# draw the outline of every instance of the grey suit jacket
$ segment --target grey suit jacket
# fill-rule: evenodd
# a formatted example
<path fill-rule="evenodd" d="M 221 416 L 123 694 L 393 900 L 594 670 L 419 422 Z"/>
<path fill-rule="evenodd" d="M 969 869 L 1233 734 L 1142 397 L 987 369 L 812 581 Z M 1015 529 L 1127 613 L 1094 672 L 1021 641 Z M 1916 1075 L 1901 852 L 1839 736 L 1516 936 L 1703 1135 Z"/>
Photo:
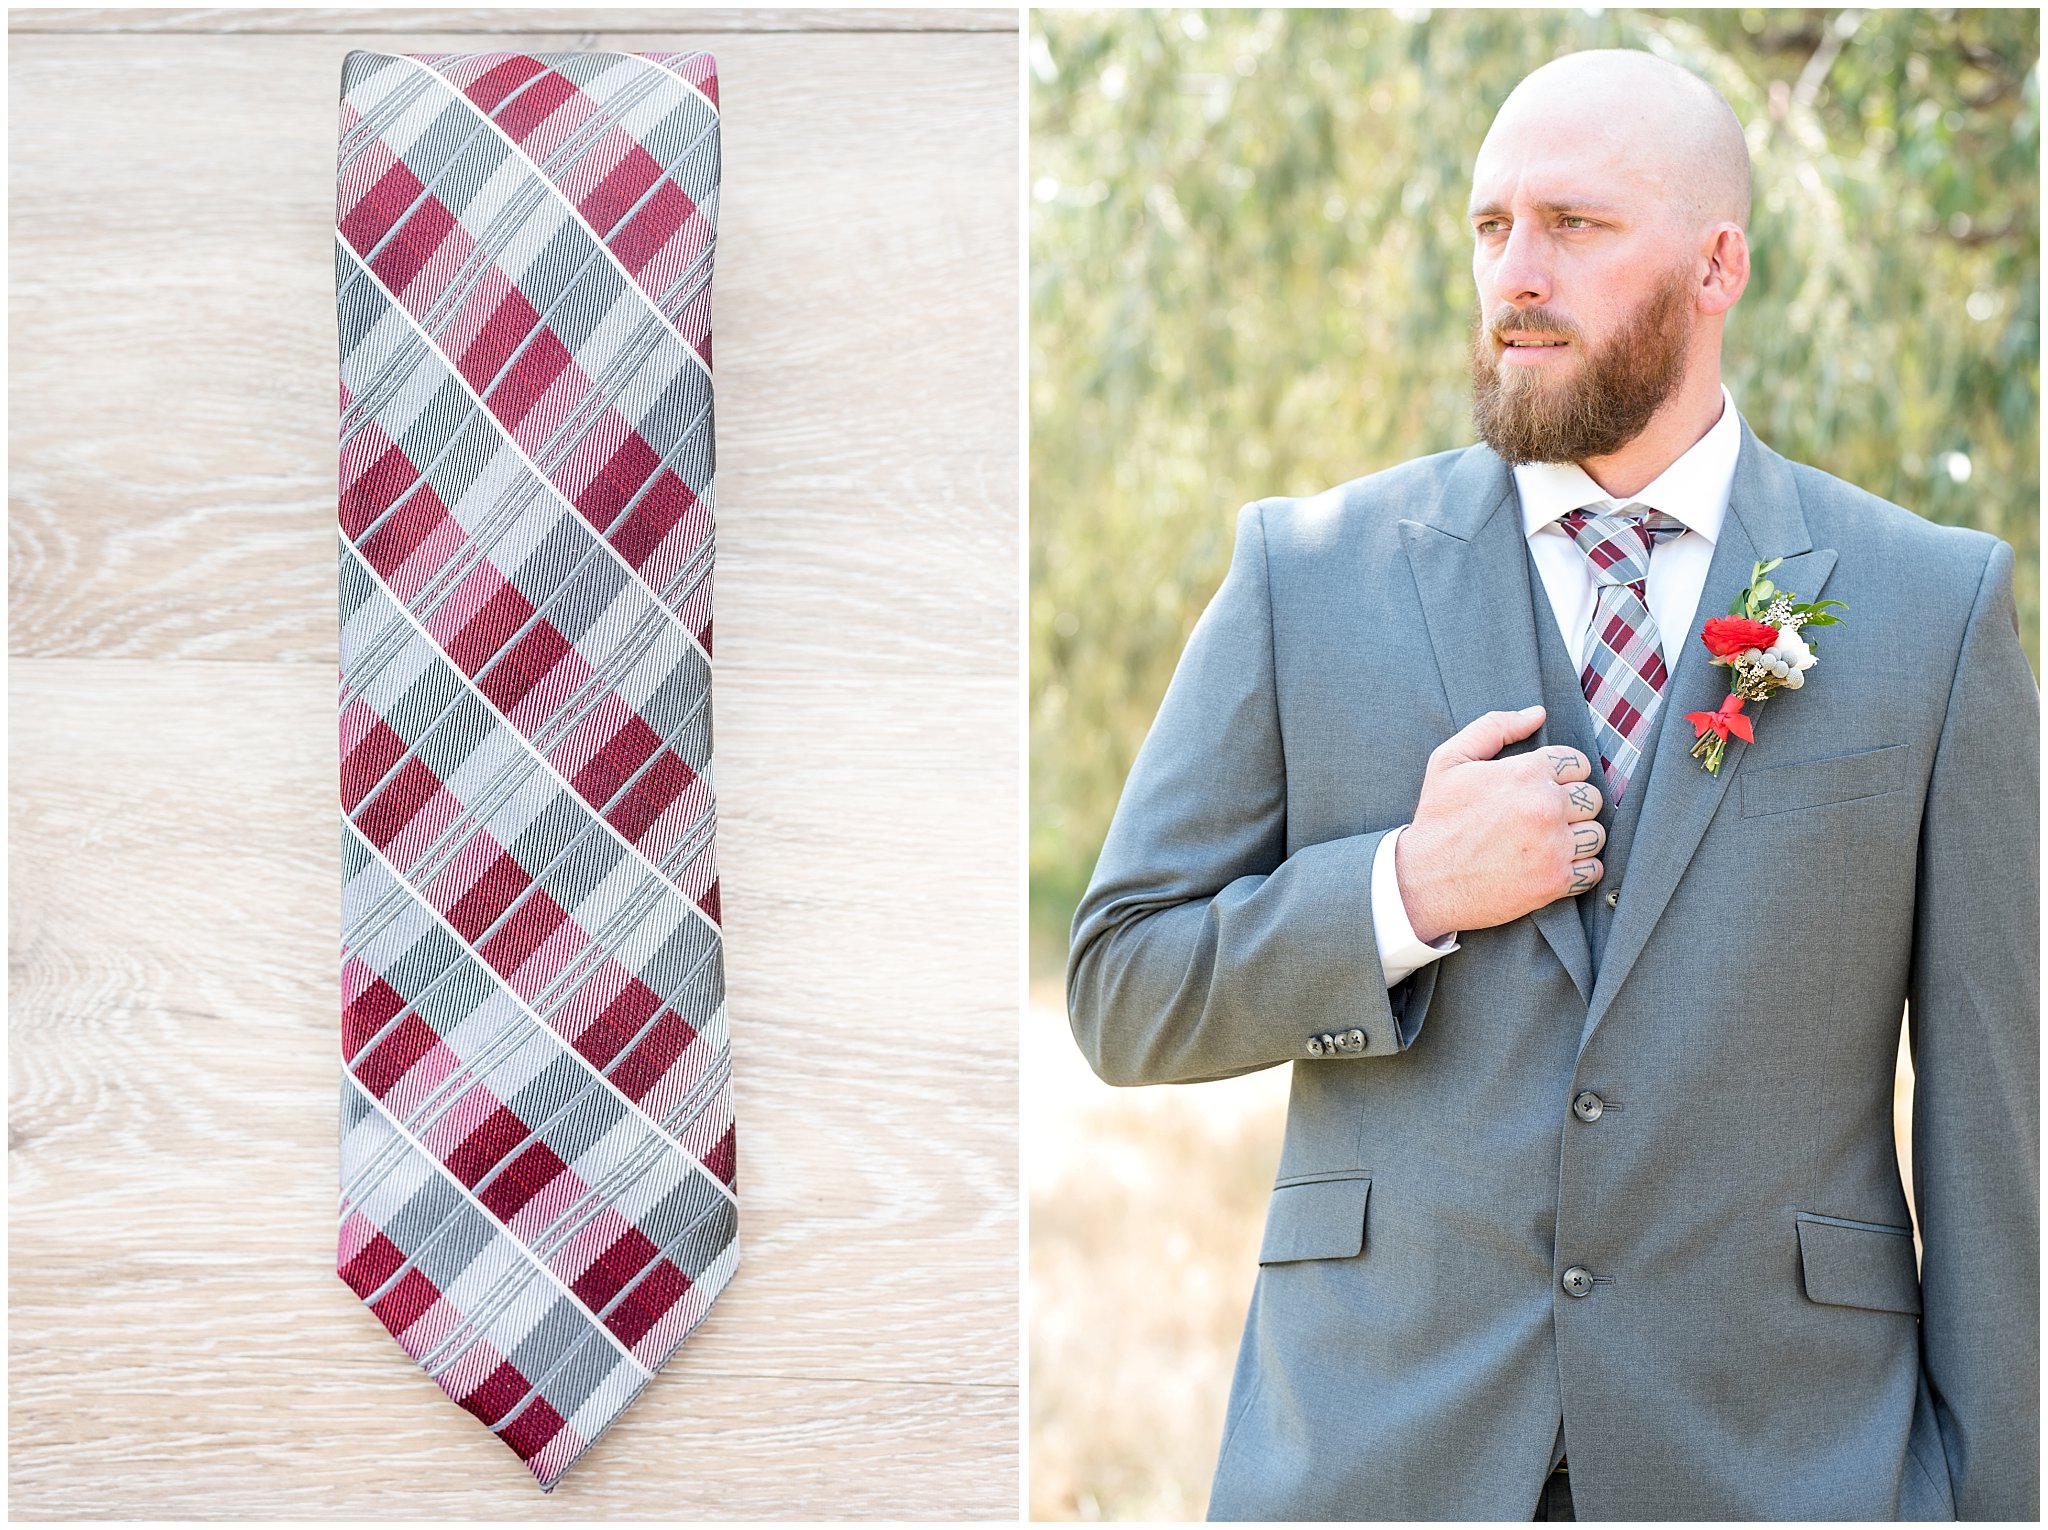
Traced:
<path fill-rule="evenodd" d="M 1529 1518 L 1562 1421 L 1581 1518 L 2038 1518 L 2038 694 L 2017 637 L 2009 546 L 1986 533 L 1939 526 L 1761 446 L 1745 422 L 1730 507 L 1699 604 L 1700 619 L 1726 611 L 1758 559 L 1780 555 L 1779 586 L 1848 603 L 1843 625 L 1819 630 L 1806 686 L 1753 707 L 1756 742 L 1732 741 L 1717 776 L 1692 759 L 1687 711 L 1714 709 L 1728 688 L 1693 631 L 1674 670 L 1626 861 L 1590 897 L 1618 894 L 1596 949 L 1576 899 L 1461 937 L 1461 948 L 1387 990 L 1370 925 L 1369 868 L 1382 834 L 1411 818 L 1430 750 L 1479 714 L 1543 699 L 1530 568 L 1510 472 L 1485 446 L 1426 457 L 1307 498 L 1263 500 L 1242 510 L 1230 573 L 1196 628 L 1130 776 L 1073 930 L 1067 989 L 1074 1034 L 1100 1077 L 1125 1085 L 1212 1079 L 1292 1062 L 1292 1101 L 1210 1503 L 1211 1518 Z M 1925 1254 L 1917 1271 L 1890 1110 L 1902 1005 L 1916 1070 L 1912 1173 Z M 1554 707 L 1542 733 L 1506 753 L 1574 735 Z M 1317 1038 L 1355 1031 L 1363 1045 L 1330 1054 Z"/>

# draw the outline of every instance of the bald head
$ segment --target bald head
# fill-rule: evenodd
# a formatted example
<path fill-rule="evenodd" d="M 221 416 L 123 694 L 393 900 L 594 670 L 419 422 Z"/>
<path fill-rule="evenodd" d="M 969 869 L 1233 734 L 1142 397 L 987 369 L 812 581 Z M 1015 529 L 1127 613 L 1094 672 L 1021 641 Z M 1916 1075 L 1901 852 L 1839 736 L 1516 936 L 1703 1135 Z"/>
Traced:
<path fill-rule="evenodd" d="M 1725 221 L 1746 228 L 1751 198 L 1751 171 L 1746 139 L 1733 110 L 1717 90 L 1692 72 L 1642 51 L 1615 49 L 1571 53 L 1535 69 L 1507 96 L 1480 148 L 1479 163 L 1511 144 L 1578 142 L 1611 162 L 1627 166 L 1672 214 L 1694 228 Z"/>

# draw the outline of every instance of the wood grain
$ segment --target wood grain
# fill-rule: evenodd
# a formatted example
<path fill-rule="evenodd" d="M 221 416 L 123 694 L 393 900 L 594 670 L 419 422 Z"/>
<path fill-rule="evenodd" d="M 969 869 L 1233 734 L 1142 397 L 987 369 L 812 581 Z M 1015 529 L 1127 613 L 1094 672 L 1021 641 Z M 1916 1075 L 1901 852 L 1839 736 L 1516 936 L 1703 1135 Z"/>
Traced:
<path fill-rule="evenodd" d="M 718 294 L 719 478 L 717 777 L 742 1195 L 742 1268 L 692 1340 L 552 1495 L 415 1367 L 334 1275 L 338 841 L 334 719 L 332 100 L 347 47 L 468 48 L 462 36 L 18 36 L 13 40 L 10 1323 L 10 1504 L 15 1515 L 78 1518 L 1013 1518 L 1018 1505 L 1017 1068 L 1019 865 L 1016 38 L 816 33 L 721 40 L 726 162 Z M 603 37 L 595 47 L 678 46 L 673 35 Z"/>

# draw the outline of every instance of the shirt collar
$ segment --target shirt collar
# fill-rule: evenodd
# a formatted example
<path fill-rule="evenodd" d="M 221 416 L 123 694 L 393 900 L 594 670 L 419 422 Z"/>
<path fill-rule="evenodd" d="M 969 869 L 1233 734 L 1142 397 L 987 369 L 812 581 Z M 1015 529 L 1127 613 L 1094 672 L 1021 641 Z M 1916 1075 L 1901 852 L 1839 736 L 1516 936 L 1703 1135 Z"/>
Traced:
<path fill-rule="evenodd" d="M 1715 541 L 1726 512 L 1740 448 L 1739 418 L 1725 383 L 1721 386 L 1722 410 L 1713 427 L 1630 501 L 1669 514 L 1710 544 Z M 1610 498 L 1577 463 L 1524 463 L 1513 466 L 1525 537 L 1555 523 L 1569 511 Z"/>

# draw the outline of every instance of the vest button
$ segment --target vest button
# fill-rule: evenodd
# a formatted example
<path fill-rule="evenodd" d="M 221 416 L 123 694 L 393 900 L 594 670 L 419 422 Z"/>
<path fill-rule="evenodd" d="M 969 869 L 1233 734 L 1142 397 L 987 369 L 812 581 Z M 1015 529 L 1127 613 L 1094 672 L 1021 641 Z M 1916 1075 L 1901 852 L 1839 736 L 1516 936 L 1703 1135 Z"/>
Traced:
<path fill-rule="evenodd" d="M 1573 1266 L 1565 1271 L 1561 1283 L 1564 1290 L 1568 1295 L 1577 1298 L 1583 1298 L 1591 1293 L 1594 1283 L 1594 1279 L 1590 1272 L 1583 1267 Z"/>
<path fill-rule="evenodd" d="M 1614 888 L 1609 890 L 1605 896 L 1606 905 L 1611 909 L 1615 908 L 1618 904 L 1618 888 Z"/>
<path fill-rule="evenodd" d="M 1589 1090 L 1578 1092 L 1572 1103 L 1573 1112 L 1581 1121 L 1591 1122 L 1599 1119 L 1604 1109 L 1604 1102 L 1598 1094 Z"/>

